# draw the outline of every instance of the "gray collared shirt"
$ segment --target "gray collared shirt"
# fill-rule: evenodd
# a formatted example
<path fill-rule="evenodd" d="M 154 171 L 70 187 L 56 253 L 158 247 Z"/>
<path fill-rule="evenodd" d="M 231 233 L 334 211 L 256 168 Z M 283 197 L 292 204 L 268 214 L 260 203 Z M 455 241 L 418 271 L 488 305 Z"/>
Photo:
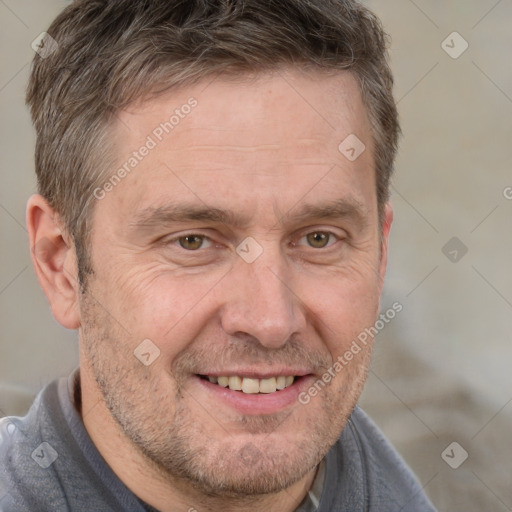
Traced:
<path fill-rule="evenodd" d="M 0 420 L 0 512 L 73 512 L 78 511 L 113 512 L 144 512 L 148 509 L 118 478 L 104 460 L 92 442 L 72 401 L 77 392 L 76 378 L 70 394 L 67 379 L 61 379 L 47 386 L 38 396 L 27 415 L 23 418 L 9 417 Z M 297 510 L 303 512 L 429 512 L 435 511 L 415 478 L 396 452 L 362 410 L 356 407 L 339 439 L 326 455 L 306 498 Z"/>

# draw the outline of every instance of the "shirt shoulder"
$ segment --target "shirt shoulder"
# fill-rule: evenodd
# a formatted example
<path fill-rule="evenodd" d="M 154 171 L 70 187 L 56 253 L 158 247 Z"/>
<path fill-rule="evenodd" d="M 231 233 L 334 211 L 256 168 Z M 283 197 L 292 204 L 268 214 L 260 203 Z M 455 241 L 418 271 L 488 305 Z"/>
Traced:
<path fill-rule="evenodd" d="M 100 512 L 110 512 L 122 510 L 144 511 L 142 507 L 117 478 L 103 460 L 89 438 L 79 415 L 74 409 L 68 393 L 67 378 L 52 383 L 40 392 L 25 417 L 7 417 L 0 420 L 0 512 L 63 512 L 81 510 L 94 510 Z"/>
<path fill-rule="evenodd" d="M 356 407 L 338 441 L 332 448 L 326 457 L 327 465 L 327 475 L 319 511 L 382 512 L 435 512 L 435 509 L 426 496 L 414 474 L 378 428 L 360 408 Z"/>
<path fill-rule="evenodd" d="M 43 395 L 39 394 L 25 417 L 5 417 L 0 420 L 0 508 L 2 512 L 35 510 L 39 503 L 46 501 L 54 502 L 58 501 L 57 497 L 48 496 L 46 484 L 49 472 L 42 472 L 44 465 L 47 469 L 51 466 L 58 454 L 50 443 L 44 440 L 44 435 L 40 428 L 36 428 L 37 423 L 46 412 L 41 405 Z M 36 489 L 41 489 L 44 494 L 38 498 Z"/>

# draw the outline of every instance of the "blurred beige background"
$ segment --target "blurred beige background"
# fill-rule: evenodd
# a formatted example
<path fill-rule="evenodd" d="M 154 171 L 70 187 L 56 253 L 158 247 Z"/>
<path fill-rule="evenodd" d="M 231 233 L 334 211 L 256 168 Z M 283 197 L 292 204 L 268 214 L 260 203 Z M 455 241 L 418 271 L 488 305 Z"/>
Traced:
<path fill-rule="evenodd" d="M 371 373 L 361 403 L 406 458 L 440 511 L 512 511 L 512 359 L 512 273 L 509 269 L 512 253 L 512 1 L 506 0 L 435 1 L 431 0 L 366 1 L 380 16 L 393 41 L 391 53 L 404 134 L 393 189 L 395 215 L 388 276 L 382 307 L 383 312 L 397 300 L 404 308 L 378 336 Z M 66 375 L 77 363 L 76 333 L 66 331 L 54 321 L 31 267 L 24 218 L 26 198 L 36 190 L 33 168 L 34 135 L 24 103 L 24 91 L 33 52 L 31 44 L 67 2 L 60 0 L 0 0 L 0 236 L 0 414 L 23 414 L 35 393 L 56 376 Z"/>

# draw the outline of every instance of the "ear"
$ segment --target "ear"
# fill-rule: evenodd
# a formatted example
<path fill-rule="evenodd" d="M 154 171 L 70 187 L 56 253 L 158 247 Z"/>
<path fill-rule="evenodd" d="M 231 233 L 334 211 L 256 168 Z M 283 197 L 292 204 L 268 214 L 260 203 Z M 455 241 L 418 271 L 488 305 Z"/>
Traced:
<path fill-rule="evenodd" d="M 76 255 L 73 241 L 65 232 L 60 217 L 44 198 L 40 195 L 33 195 L 29 200 L 27 205 L 26 220 L 34 268 L 40 284 L 50 304 L 54 317 L 60 324 L 69 329 L 76 329 L 80 326 L 79 303 L 78 299 L 80 291 Z"/>
<path fill-rule="evenodd" d="M 384 213 L 382 220 L 381 231 L 380 253 L 379 270 L 379 276 L 381 287 L 382 288 L 386 271 L 388 256 L 388 249 L 389 235 L 394 216 L 393 209 L 389 202 L 385 204 Z"/>

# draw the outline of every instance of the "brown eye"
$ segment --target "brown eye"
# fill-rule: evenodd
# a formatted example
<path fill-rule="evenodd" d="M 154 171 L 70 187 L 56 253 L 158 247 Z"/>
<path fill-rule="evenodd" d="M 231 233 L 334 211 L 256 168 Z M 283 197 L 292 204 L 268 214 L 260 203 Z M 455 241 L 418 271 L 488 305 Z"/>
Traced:
<path fill-rule="evenodd" d="M 179 238 L 178 240 L 181 247 L 187 250 L 191 250 L 192 251 L 200 249 L 202 247 L 206 237 L 192 234 L 191 235 L 187 235 Z"/>
<path fill-rule="evenodd" d="M 324 248 L 329 244 L 330 240 L 330 233 L 322 232 L 314 232 L 306 235 L 307 242 L 311 247 L 316 248 Z"/>

